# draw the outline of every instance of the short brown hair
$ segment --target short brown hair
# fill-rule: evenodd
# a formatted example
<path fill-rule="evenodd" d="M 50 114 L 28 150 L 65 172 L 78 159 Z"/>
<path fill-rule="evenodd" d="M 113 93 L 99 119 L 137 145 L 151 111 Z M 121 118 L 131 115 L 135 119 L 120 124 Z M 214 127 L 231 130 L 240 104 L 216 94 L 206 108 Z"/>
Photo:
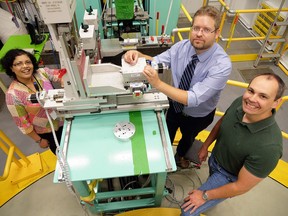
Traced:
<path fill-rule="evenodd" d="M 199 9 L 198 9 L 194 15 L 194 17 L 192 21 L 192 25 L 193 27 L 195 17 L 199 16 L 203 16 L 205 15 L 211 17 L 215 22 L 215 29 L 219 29 L 221 21 L 221 15 L 220 11 L 216 8 L 212 6 L 204 6 Z"/>

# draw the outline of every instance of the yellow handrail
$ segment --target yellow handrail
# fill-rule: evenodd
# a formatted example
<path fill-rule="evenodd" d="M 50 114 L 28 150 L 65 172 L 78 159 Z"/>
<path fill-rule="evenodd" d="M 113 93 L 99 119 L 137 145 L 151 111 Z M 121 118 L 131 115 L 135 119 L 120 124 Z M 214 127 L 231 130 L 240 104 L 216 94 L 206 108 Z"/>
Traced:
<path fill-rule="evenodd" d="M 2 138 L 1 129 L 0 131 L 0 147 L 3 151 L 5 154 L 9 155 L 10 151 L 10 149 L 8 149 L 8 148 L 4 143 L 3 141 L 2 143 Z M 12 160 L 18 167 L 22 167 L 22 165 L 14 155 L 12 158 Z M 12 150 L 15 151 L 15 150 L 16 149 Z"/>
<path fill-rule="evenodd" d="M 222 42 L 223 41 L 229 41 L 230 39 L 231 43 L 233 41 L 245 41 L 260 40 L 264 40 L 265 38 L 265 36 L 245 37 L 234 38 L 228 39 L 224 38 L 221 36 L 219 36 Z M 270 39 L 278 39 L 282 37 L 280 36 L 270 36 L 269 40 Z"/>
<path fill-rule="evenodd" d="M 230 10 L 230 9 L 227 5 L 223 0 L 218 0 L 218 1 L 225 9 L 226 10 L 230 13 L 232 14 L 235 13 L 250 13 L 267 12 L 277 12 L 278 10 L 277 8 L 273 8 L 261 9 L 252 9 L 234 10 Z M 288 12 L 288 8 L 282 8 L 282 11 Z"/>
<path fill-rule="evenodd" d="M 27 157 L 21 152 L 19 148 L 17 148 L 13 142 L 4 134 L 2 130 L 0 130 L 0 138 L 11 148 L 13 145 L 15 149 L 15 153 L 28 165 L 31 163 Z"/>
<path fill-rule="evenodd" d="M 227 13 L 225 10 L 222 15 L 222 18 L 220 23 L 220 27 L 219 28 L 221 34 L 224 25 L 227 14 Z M 217 43 L 219 39 L 219 36 L 216 41 Z"/>
<path fill-rule="evenodd" d="M 181 3 L 180 7 L 182 10 L 184 14 L 188 19 L 191 23 L 192 22 L 192 18 L 189 13 L 186 9 L 182 3 Z"/>
<path fill-rule="evenodd" d="M 269 13 L 273 13 L 276 17 L 276 15 L 279 9 L 277 8 L 268 8 L 263 6 L 263 8 L 257 9 L 234 10 L 231 10 L 223 0 L 218 0 L 218 1 L 224 9 L 225 13 L 233 14 L 235 15 L 234 20 L 231 25 L 231 27 L 230 34 L 228 38 L 224 38 L 222 34 L 220 37 L 221 41 L 227 41 L 225 50 L 226 49 L 230 47 L 231 42 L 236 41 L 258 40 L 264 40 L 266 39 L 266 35 L 259 29 L 258 30 L 256 26 L 253 26 L 253 29 L 261 36 L 259 37 L 253 37 L 233 38 L 234 30 L 237 23 L 238 19 L 240 13 L 258 13 L 264 15 L 269 12 Z M 239 60 L 243 61 L 245 60 L 250 61 L 251 59 L 251 54 L 240 54 L 242 55 L 238 55 Z M 271 35 L 270 37 L 269 35 L 269 39 L 272 39 L 281 38 L 281 36 L 275 36 Z M 281 8 L 281 12 L 288 12 L 288 8 Z M 272 30 L 273 34 L 277 33 L 277 29 L 273 29 L 275 30 Z M 257 60 L 256 59 L 258 55 L 259 54 L 255 55 L 253 60 Z M 274 18 L 270 22 L 274 23 Z M 262 26 L 262 29 L 264 29 L 264 26 Z M 275 54 L 278 51 L 274 51 Z M 244 55 L 247 58 L 243 58 Z M 284 72 L 287 74 L 285 71 Z"/>
<path fill-rule="evenodd" d="M 17 155 L 25 162 L 27 166 L 31 163 L 30 161 L 15 145 L 4 133 L 1 129 L 0 131 L 0 147 L 7 156 L 6 162 L 2 176 L 0 176 L 0 181 L 4 181 L 8 177 L 10 170 L 12 162 L 16 164 L 19 168 L 23 166 L 15 156 L 16 155 Z"/>
<path fill-rule="evenodd" d="M 3 174 L 4 175 L 0 176 L 0 181 L 2 181 L 6 180 L 9 174 L 11 165 L 14 152 L 14 148 L 15 149 L 13 145 L 12 147 L 10 147 L 6 161 L 6 163 L 4 169 Z"/>
<path fill-rule="evenodd" d="M 232 23 L 233 23 L 230 28 L 230 34 L 229 39 L 226 45 L 226 48 L 230 47 L 231 40 L 234 34 L 234 33 L 236 26 L 237 23 L 239 18 L 239 13 L 236 13 L 236 14 Z"/>
<path fill-rule="evenodd" d="M 273 13 L 276 15 L 278 11 L 278 8 L 268 8 L 262 5 L 263 8 L 255 9 L 235 10 L 231 10 L 226 3 L 222 0 L 217 0 L 221 5 L 221 11 L 223 7 L 222 17 L 219 29 L 220 29 L 220 34 L 216 41 L 220 40 L 227 43 L 225 49 L 229 49 L 231 42 L 246 41 L 262 41 L 266 39 L 266 35 L 259 29 L 257 29 L 257 26 L 253 26 L 254 31 L 260 35 L 258 36 L 245 37 L 237 38 L 233 38 L 234 33 L 236 25 L 241 14 L 254 13 L 258 13 L 264 15 L 267 13 Z M 232 55 L 232 61 L 253 61 L 257 59 L 258 53 L 253 54 L 250 53 L 246 54 L 236 54 Z M 230 32 L 228 37 L 224 37 L 222 34 L 222 31 L 227 14 L 234 15 L 234 20 L 230 27 Z M 176 28 L 178 29 L 173 29 L 171 38 L 174 43 L 175 39 L 176 32 L 180 40 L 183 40 L 181 32 L 187 32 L 191 30 L 187 28 Z M 192 19 L 189 13 L 185 8 L 182 3 L 180 7 L 184 14 L 191 23 Z M 287 69 L 277 61 L 276 63 L 283 72 L 288 75 Z M 280 35 L 270 35 L 268 41 L 272 39 L 279 39 L 283 37 Z M 288 8 L 282 8 L 280 12 L 288 12 Z M 207 1 L 203 0 L 203 5 L 207 5 Z M 274 50 L 273 53 L 277 54 L 277 50 Z M 278 31 L 274 28 L 275 32 L 273 34 Z M 275 20 L 273 19 L 272 23 Z"/>
<path fill-rule="evenodd" d="M 238 81 L 231 80 L 227 80 L 227 84 L 230 85 L 239 87 L 243 88 L 247 88 L 248 87 L 248 83 L 246 83 Z"/>

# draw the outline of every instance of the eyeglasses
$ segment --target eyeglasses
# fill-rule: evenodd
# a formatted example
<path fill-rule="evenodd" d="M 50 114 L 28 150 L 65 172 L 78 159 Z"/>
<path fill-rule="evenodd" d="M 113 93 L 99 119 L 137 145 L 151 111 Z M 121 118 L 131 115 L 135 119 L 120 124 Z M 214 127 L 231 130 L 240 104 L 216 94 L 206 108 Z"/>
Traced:
<path fill-rule="evenodd" d="M 28 65 L 28 66 L 32 65 L 32 61 L 27 61 L 23 62 L 18 62 L 12 65 L 15 67 L 23 67 L 24 65 Z"/>
<path fill-rule="evenodd" d="M 209 29 L 211 28 L 205 28 L 207 27 L 202 28 L 198 26 L 192 26 L 191 28 L 193 32 L 197 33 L 201 31 L 204 35 L 205 34 L 213 33 L 218 29 L 216 28 L 213 30 Z"/>

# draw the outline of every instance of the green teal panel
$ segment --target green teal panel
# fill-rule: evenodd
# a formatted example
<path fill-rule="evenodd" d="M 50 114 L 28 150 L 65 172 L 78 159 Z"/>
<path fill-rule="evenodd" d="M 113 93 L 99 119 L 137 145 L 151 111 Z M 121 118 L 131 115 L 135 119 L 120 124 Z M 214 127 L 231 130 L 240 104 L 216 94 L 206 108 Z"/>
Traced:
<path fill-rule="evenodd" d="M 167 29 L 166 30 L 166 34 L 170 35 L 173 29 L 177 27 L 177 24 L 180 11 L 181 0 L 150 0 L 149 3 L 149 15 L 152 19 L 149 20 L 149 35 L 156 35 L 156 24 L 157 12 L 159 12 L 158 36 L 159 34 L 160 36 L 161 32 L 162 25 L 166 26 L 166 20 L 168 19 Z M 171 1 L 172 3 L 173 1 L 170 14 L 168 15 L 169 10 Z"/>
<path fill-rule="evenodd" d="M 133 18 L 134 16 L 134 0 L 117 0 L 116 2 L 115 0 L 116 16 L 117 20 L 129 20 Z"/>
<path fill-rule="evenodd" d="M 129 114 L 130 118 L 130 122 L 133 123 L 136 129 L 134 136 L 131 138 L 134 166 L 134 171 L 135 175 L 138 175 L 144 172 L 145 173 L 149 173 L 149 169 L 148 162 L 146 146 L 143 128 L 143 124 L 142 119 L 141 112 L 130 112 Z"/>
<path fill-rule="evenodd" d="M 146 115 L 149 113 L 142 113 L 143 130 L 144 130 L 145 135 L 145 139 L 147 151 L 147 155 L 149 163 L 149 167 L 150 173 L 159 173 L 159 168 L 163 170 L 166 170 L 166 163 L 164 153 L 164 151 L 161 138 L 159 126 L 157 121 L 156 114 L 153 110 L 154 115 Z M 172 166 L 172 170 L 176 170 L 176 166 L 174 158 L 174 155 L 168 132 L 165 116 L 163 112 L 161 114 L 162 121 L 163 123 L 167 147 L 167 151 L 169 156 L 169 160 Z M 149 126 L 156 121 L 157 124 L 153 127 Z"/>
<path fill-rule="evenodd" d="M 152 110 L 148 111 L 115 113 L 109 114 L 101 114 L 81 116 L 76 116 L 72 123 L 67 156 L 72 181 L 77 181 L 93 179 L 103 179 L 116 177 L 129 176 L 141 174 L 158 173 L 166 171 L 166 165 L 159 128 L 155 112 Z M 134 136 L 130 140 L 122 141 L 115 137 L 113 131 L 115 124 L 123 121 L 130 121 L 135 125 L 136 131 Z M 169 157 L 174 171 L 176 168 L 172 148 L 169 142 L 168 147 Z M 164 116 L 162 113 L 162 119 L 166 128 Z M 57 169 L 54 178 L 57 183 Z M 169 140 L 169 136 L 166 130 L 166 139 Z M 66 128 L 66 121 L 64 127 L 64 132 Z M 63 144 L 63 137 L 61 142 Z"/>

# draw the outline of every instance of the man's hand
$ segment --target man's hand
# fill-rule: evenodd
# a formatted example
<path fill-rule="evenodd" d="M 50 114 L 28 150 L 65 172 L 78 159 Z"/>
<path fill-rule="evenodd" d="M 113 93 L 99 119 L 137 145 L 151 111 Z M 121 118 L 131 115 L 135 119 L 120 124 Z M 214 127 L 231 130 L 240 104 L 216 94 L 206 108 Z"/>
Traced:
<path fill-rule="evenodd" d="M 157 71 L 150 66 L 151 65 L 146 65 L 143 72 L 144 75 L 148 81 L 154 88 L 158 89 L 158 87 L 161 82 L 161 80 L 159 78 Z"/>
<path fill-rule="evenodd" d="M 208 150 L 203 144 L 198 153 L 198 155 L 199 160 L 202 164 L 202 162 L 206 161 L 206 160 L 208 156 Z"/>
<path fill-rule="evenodd" d="M 127 51 L 124 55 L 124 60 L 128 63 L 132 65 L 135 65 L 137 63 L 139 56 L 139 52 L 135 50 L 131 50 Z"/>
<path fill-rule="evenodd" d="M 205 203 L 205 199 L 204 201 L 202 197 L 203 195 L 203 191 L 198 190 L 194 190 L 190 192 L 189 192 L 187 197 L 184 199 L 185 203 L 180 207 L 185 211 L 183 212 L 188 212 L 186 211 L 190 210 L 190 214 L 191 214 L 199 207 Z"/>

